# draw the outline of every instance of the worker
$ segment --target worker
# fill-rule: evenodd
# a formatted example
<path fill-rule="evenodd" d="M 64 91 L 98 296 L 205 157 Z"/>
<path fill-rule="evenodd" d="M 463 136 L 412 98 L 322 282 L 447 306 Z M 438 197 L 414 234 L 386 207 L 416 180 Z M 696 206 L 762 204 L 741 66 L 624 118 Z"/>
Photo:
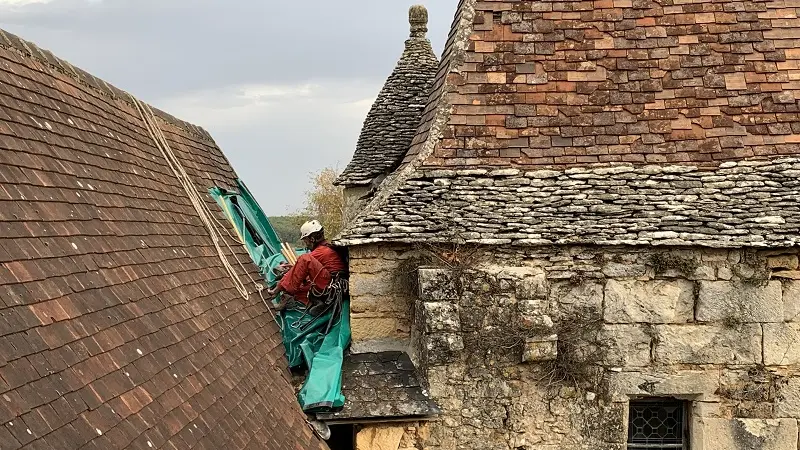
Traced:
<path fill-rule="evenodd" d="M 346 265 L 340 256 L 325 239 L 324 228 L 318 220 L 312 220 L 303 224 L 300 229 L 301 239 L 306 247 L 311 252 L 299 256 L 296 263 L 285 273 L 275 287 L 267 291 L 272 299 L 283 291 L 305 306 L 309 306 L 309 297 L 320 297 L 326 294 L 334 283 L 346 272 Z M 288 302 L 285 298 L 274 308 L 281 310 L 286 308 Z"/>

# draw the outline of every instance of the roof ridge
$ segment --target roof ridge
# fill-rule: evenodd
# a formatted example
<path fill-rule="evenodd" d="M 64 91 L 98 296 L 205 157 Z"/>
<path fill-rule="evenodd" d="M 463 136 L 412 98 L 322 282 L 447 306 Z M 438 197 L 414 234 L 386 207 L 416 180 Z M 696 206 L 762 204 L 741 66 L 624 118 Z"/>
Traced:
<path fill-rule="evenodd" d="M 132 108 L 136 107 L 129 99 L 131 94 L 54 55 L 51 51 L 41 48 L 34 43 L 0 28 L 0 48 L 8 50 L 34 60 L 48 68 L 71 78 L 81 85 L 94 91 L 102 96 L 128 104 Z M 204 128 L 177 118 L 147 103 L 143 102 L 152 108 L 156 115 L 167 122 L 182 129 L 196 137 L 212 142 L 214 141 L 210 134 Z"/>
<path fill-rule="evenodd" d="M 356 227 L 361 220 L 387 203 L 391 195 L 405 183 L 417 170 L 422 163 L 433 151 L 442 134 L 451 114 L 451 105 L 447 103 L 446 93 L 454 83 L 447 78 L 449 74 L 458 68 L 464 57 L 473 28 L 473 22 L 477 0 L 460 0 L 434 83 L 423 116 L 423 121 L 418 128 L 411 147 L 398 168 L 382 183 L 374 197 L 339 235 L 345 235 L 350 228 Z"/>

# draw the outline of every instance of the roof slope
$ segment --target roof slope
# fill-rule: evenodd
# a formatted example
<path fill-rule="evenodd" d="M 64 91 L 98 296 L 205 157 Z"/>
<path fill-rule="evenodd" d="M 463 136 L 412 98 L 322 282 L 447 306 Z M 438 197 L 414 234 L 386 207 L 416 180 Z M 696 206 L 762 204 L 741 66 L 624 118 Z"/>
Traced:
<path fill-rule="evenodd" d="M 411 25 L 411 35 L 406 41 L 403 53 L 394 70 L 387 80 L 371 108 L 364 123 L 353 158 L 336 182 L 345 185 L 369 185 L 377 176 L 389 174 L 403 158 L 414 136 L 429 94 L 431 85 L 438 69 L 438 60 L 432 49 L 430 41 L 426 38 L 428 15 L 424 7 L 417 5 L 409 9 L 409 21 Z"/>
<path fill-rule="evenodd" d="M 143 121 L 125 93 L 14 36 L 0 31 L 0 258 L 0 424 L 0 446 L 5 449 L 32 444 L 34 448 L 231 448 L 323 448 L 310 430 L 291 390 L 281 337 L 245 272 L 258 273 L 241 247 L 225 237 L 247 266 L 234 265 L 252 294 L 244 300 L 225 271 L 207 231 L 184 191 L 145 129 Z M 232 186 L 236 175 L 210 136 L 201 129 L 158 112 L 160 126 L 181 163 L 200 190 L 213 185 Z M 214 213 L 219 211 L 210 198 L 205 198 Z"/>
<path fill-rule="evenodd" d="M 328 413 L 317 413 L 315 417 L 328 423 L 382 421 L 404 419 L 409 421 L 432 418 L 440 414 L 439 406 L 430 398 L 427 392 L 422 386 L 417 376 L 415 367 L 407 353 L 398 351 L 386 351 L 388 352 L 352 354 L 346 356 L 343 365 L 343 373 L 342 390 L 347 400 L 342 410 Z"/>
<path fill-rule="evenodd" d="M 795 245 L 796 240 L 788 237 L 797 227 L 790 216 L 800 203 L 795 193 L 796 161 L 719 168 L 726 162 L 800 155 L 800 85 L 794 74 L 800 62 L 800 41 L 793 38 L 800 26 L 796 8 L 773 2 L 729 1 L 666 6 L 625 1 L 594 2 L 480 1 L 462 0 L 443 63 L 422 124 L 401 166 L 382 186 L 373 200 L 342 234 L 342 242 L 453 240 L 490 243 L 607 242 L 658 242 L 706 245 Z M 685 213 L 697 227 L 709 224 L 708 212 L 732 213 L 730 235 L 708 240 L 715 234 L 701 231 L 672 239 L 691 227 L 670 223 L 686 194 Z M 598 176 L 580 167 L 631 164 L 640 168 L 607 173 L 611 188 L 584 181 Z M 644 164 L 686 164 L 688 178 L 666 175 Z M 553 199 L 542 198 L 547 189 L 535 189 L 540 175 L 525 173 L 550 168 Z M 765 207 L 746 212 L 729 202 L 738 199 L 770 198 Z M 600 231 L 605 225 L 625 230 L 621 239 Z M 536 216 L 550 220 L 541 226 L 527 226 Z M 699 167 L 711 173 L 700 174 L 689 167 Z M 750 185 L 736 185 L 746 177 Z"/>

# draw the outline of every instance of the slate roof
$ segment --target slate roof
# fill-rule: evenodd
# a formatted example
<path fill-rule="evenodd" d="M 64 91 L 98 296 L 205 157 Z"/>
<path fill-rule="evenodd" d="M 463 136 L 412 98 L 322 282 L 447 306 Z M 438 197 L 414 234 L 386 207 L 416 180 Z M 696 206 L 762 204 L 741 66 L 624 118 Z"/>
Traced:
<path fill-rule="evenodd" d="M 311 432 L 293 394 L 279 331 L 244 272 L 258 274 L 241 246 L 224 237 L 246 266 L 234 265 L 251 293 L 246 300 L 237 292 L 187 195 L 155 147 L 128 95 L 28 42 L 0 30 L 0 326 L 0 446 L 4 448 L 104 449 L 123 448 L 263 448 L 267 449 L 326 448 Z M 200 128 L 159 112 L 159 124 L 175 153 L 201 191 L 213 185 L 232 186 L 236 175 L 210 136 Z M 211 198 L 205 198 L 213 212 L 220 213 Z"/>
<path fill-rule="evenodd" d="M 389 197 L 378 213 L 360 220 L 350 228 L 342 243 L 352 245 L 383 241 L 404 242 L 456 242 L 496 245 L 596 244 L 601 245 L 697 245 L 709 247 L 783 247 L 800 245 L 800 159 L 785 158 L 771 161 L 727 162 L 718 171 L 704 171 L 692 166 L 625 166 L 527 171 L 512 169 L 431 170 L 418 172 Z"/>
<path fill-rule="evenodd" d="M 424 7 L 417 5 L 409 9 L 409 19 L 411 26 L 411 34 L 405 43 L 405 48 L 394 70 L 379 93 L 366 118 L 352 160 L 335 182 L 344 185 L 368 185 L 377 177 L 390 173 L 403 158 L 414 136 L 429 94 L 439 63 L 426 36 L 428 15 Z"/>
<path fill-rule="evenodd" d="M 645 2 L 558 2 L 465 0 L 460 3 L 434 89 L 417 134 L 400 167 L 385 180 L 372 200 L 341 234 L 339 243 L 447 241 L 530 244 L 586 242 L 728 246 L 764 245 L 771 246 L 796 245 L 797 224 L 791 214 L 798 206 L 794 159 L 750 166 L 750 161 L 800 156 L 800 82 L 794 78 L 800 63 L 800 41 L 793 39 L 800 27 L 796 8 L 773 2 L 730 1 L 667 5 Z M 603 173 L 604 166 L 633 166 Z M 687 216 L 686 223 L 677 225 L 675 216 Z M 544 177 L 533 172 L 553 171 Z"/>
<path fill-rule="evenodd" d="M 356 421 L 360 423 L 371 421 L 381 421 L 401 419 L 418 420 L 435 416 L 440 413 L 439 407 L 429 397 L 427 392 L 421 385 L 417 377 L 414 365 L 406 353 L 397 351 L 356 354 L 347 355 L 343 364 L 343 393 L 347 400 L 342 410 L 332 413 L 317 413 L 318 420 L 335 423 Z"/>

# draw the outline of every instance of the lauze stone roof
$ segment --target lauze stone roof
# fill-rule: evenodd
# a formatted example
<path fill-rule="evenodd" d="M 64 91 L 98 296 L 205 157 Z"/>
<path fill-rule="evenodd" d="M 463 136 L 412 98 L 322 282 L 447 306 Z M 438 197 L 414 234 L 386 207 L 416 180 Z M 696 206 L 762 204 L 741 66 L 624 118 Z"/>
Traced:
<path fill-rule="evenodd" d="M 798 207 L 794 162 L 719 167 L 725 162 L 800 156 L 800 21 L 797 6 L 775 1 L 683 2 L 679 4 L 624 0 L 571 1 L 463 1 L 459 6 L 434 89 L 417 134 L 400 167 L 382 185 L 372 201 L 343 234 L 342 242 L 447 240 L 452 239 L 528 243 L 563 242 L 654 242 L 709 245 L 795 245 L 796 224 L 790 213 Z M 489 174 L 556 170 L 549 178 L 508 175 L 509 181 Z M 662 173 L 641 167 L 648 164 L 700 168 Z M 593 166 L 634 165 L 619 172 L 594 172 Z M 679 226 L 672 217 L 678 202 L 684 205 L 685 224 Z M 713 214 L 730 214 L 711 227 Z M 453 171 L 451 176 L 431 176 L 435 170 Z M 545 218 L 551 220 L 549 226 L 529 226 Z M 752 198 L 768 199 L 757 206 Z"/>
<path fill-rule="evenodd" d="M 411 24 L 411 35 L 405 44 L 405 48 L 400 59 L 371 108 L 364 123 L 353 158 L 337 180 L 337 184 L 350 185 L 368 185 L 377 177 L 390 173 L 403 158 L 414 136 L 424 108 L 427 103 L 430 88 L 438 67 L 438 61 L 426 36 L 428 15 L 424 7 L 414 5 L 409 12 L 409 20 Z"/>
<path fill-rule="evenodd" d="M 145 129 L 142 120 L 125 93 L 18 38 L 0 31 L 0 317 L 0 448 L 108 449 L 117 448 L 291 449 L 324 448 L 310 430 L 291 390 L 280 334 L 244 271 L 257 275 L 254 265 L 235 266 L 251 293 L 246 299 L 236 290 L 191 202 Z M 236 176 L 222 152 L 204 130 L 158 112 L 158 122 L 175 153 L 201 191 L 212 185 L 232 186 Z M 249 261 L 242 247 L 225 237 L 242 262 Z M 211 210 L 218 214 L 218 207 L 207 197 Z"/>
<path fill-rule="evenodd" d="M 317 418 L 329 422 L 360 422 L 394 420 L 401 419 L 410 420 L 430 418 L 439 414 L 440 410 L 420 383 L 413 363 L 407 353 L 396 351 L 388 352 L 351 354 L 344 359 L 342 390 L 347 400 L 342 410 L 334 412 L 316 414 Z"/>
<path fill-rule="evenodd" d="M 539 170 L 526 172 L 516 169 L 431 170 L 419 172 L 392 195 L 378 213 L 359 222 L 351 228 L 345 242 L 352 245 L 380 241 L 410 242 L 427 241 L 451 241 L 484 244 L 546 245 L 554 244 L 647 245 L 699 245 L 712 247 L 783 246 L 800 246 L 800 159 L 786 158 L 772 161 L 727 162 L 717 172 L 702 171 L 690 166 L 623 166 L 569 169 L 565 171 Z"/>

